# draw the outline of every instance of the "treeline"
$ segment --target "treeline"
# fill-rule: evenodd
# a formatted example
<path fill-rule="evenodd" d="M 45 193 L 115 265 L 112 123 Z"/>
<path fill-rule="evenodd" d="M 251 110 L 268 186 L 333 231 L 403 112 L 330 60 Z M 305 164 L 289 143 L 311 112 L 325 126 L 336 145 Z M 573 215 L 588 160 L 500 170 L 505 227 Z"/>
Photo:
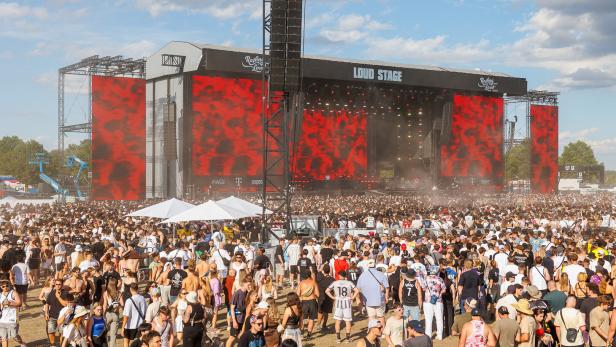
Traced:
<path fill-rule="evenodd" d="M 14 176 L 15 178 L 23 183 L 32 185 L 40 183 L 38 166 L 29 163 L 35 159 L 37 153 L 44 153 L 49 163 L 45 165 L 45 173 L 53 178 L 66 175 L 75 175 L 77 168 L 70 169 L 65 167 L 65 163 L 60 158 L 59 153 L 56 149 L 48 151 L 38 142 L 34 140 L 29 140 L 25 141 L 17 136 L 5 136 L 0 139 L 0 175 Z M 91 145 L 89 140 L 84 140 L 77 144 L 72 144 L 65 147 L 66 155 L 74 155 L 90 164 L 91 156 Z"/>

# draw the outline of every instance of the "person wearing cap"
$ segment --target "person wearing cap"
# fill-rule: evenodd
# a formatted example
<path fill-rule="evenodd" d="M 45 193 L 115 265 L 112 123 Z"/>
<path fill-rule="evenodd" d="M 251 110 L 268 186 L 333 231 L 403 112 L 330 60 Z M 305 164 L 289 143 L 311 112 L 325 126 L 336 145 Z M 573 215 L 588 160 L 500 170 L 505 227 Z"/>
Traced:
<path fill-rule="evenodd" d="M 81 341 L 85 340 L 87 337 L 86 317 L 89 313 L 89 310 L 79 305 L 75 310 L 71 320 L 69 324 L 63 329 L 62 335 L 63 339 L 62 346 L 68 346 L 81 345 Z"/>
<path fill-rule="evenodd" d="M 201 346 L 201 341 L 203 337 L 203 333 L 206 321 L 204 321 L 205 313 L 203 306 L 198 301 L 198 297 L 196 291 L 190 291 L 186 296 L 186 300 L 188 304 L 184 311 L 182 319 L 183 325 L 183 335 L 182 333 L 183 346 L 192 347 Z"/>
<path fill-rule="evenodd" d="M 138 327 L 144 322 L 147 305 L 144 297 L 138 293 L 138 283 L 131 283 L 129 287 L 131 296 L 124 302 L 122 325 L 121 334 L 123 338 L 123 343 L 124 347 L 128 347 L 130 342 L 136 338 L 138 334 Z"/>
<path fill-rule="evenodd" d="M 423 304 L 423 292 L 420 283 L 416 278 L 416 274 L 415 270 L 407 268 L 405 265 L 400 271 L 401 282 L 398 291 L 398 295 L 403 306 L 403 313 L 404 319 L 419 320 Z"/>
<path fill-rule="evenodd" d="M 18 310 L 22 305 L 22 301 L 20 295 L 13 290 L 9 282 L 3 279 L 0 283 L 1 290 L 0 293 L 0 339 L 2 339 L 2 347 L 8 347 L 8 340 L 13 339 L 22 346 L 26 346 L 26 345 L 18 334 L 19 323 Z"/>
<path fill-rule="evenodd" d="M 520 299 L 517 303 L 512 305 L 517 312 L 518 317 L 517 320 L 520 328 L 516 337 L 516 342 L 518 343 L 517 347 L 534 347 L 535 345 L 537 324 L 536 323 L 533 312 L 527 299 Z"/>
<path fill-rule="evenodd" d="M 471 311 L 472 317 L 470 321 L 464 324 L 460 336 L 458 347 L 470 346 L 485 347 L 491 347 L 496 346 L 496 339 L 490 326 L 485 323 L 481 317 L 480 310 L 476 308 Z"/>
<path fill-rule="evenodd" d="M 444 317 L 443 296 L 447 289 L 445 283 L 442 278 L 438 276 L 439 267 L 435 265 L 429 267 L 426 280 L 424 301 L 423 305 L 426 324 L 426 335 L 431 337 L 432 333 L 432 327 L 433 317 L 436 321 L 436 340 L 442 340 L 443 336 Z"/>
<path fill-rule="evenodd" d="M 498 319 L 494 323 L 492 327 L 495 337 L 497 341 L 497 345 L 501 347 L 514 347 L 516 342 L 515 343 L 515 339 L 519 329 L 519 323 L 514 319 L 509 318 L 509 310 L 507 306 L 502 306 L 497 309 L 497 315 Z"/>
<path fill-rule="evenodd" d="M 517 303 L 522 294 L 522 286 L 518 284 L 513 284 L 508 286 L 507 290 L 507 294 L 499 299 L 496 304 L 495 308 L 497 309 L 503 306 L 507 306 L 509 313 L 509 317 L 512 319 L 516 319 L 517 313 L 513 305 Z"/>
<path fill-rule="evenodd" d="M 383 326 L 385 321 L 384 319 L 386 303 L 389 296 L 389 284 L 388 279 L 384 273 L 376 270 L 374 261 L 373 260 L 367 264 L 369 265 L 368 269 L 361 274 L 358 280 L 357 287 L 359 289 L 362 296 L 362 300 L 365 304 L 369 319 L 372 320 L 378 319 Z"/>
<path fill-rule="evenodd" d="M 250 320 L 250 329 L 245 331 L 238 339 L 238 347 L 254 347 L 265 346 L 264 327 L 265 321 L 262 315 L 257 316 L 251 315 Z"/>
<path fill-rule="evenodd" d="M 151 299 L 151 303 L 148 305 L 145 316 L 145 321 L 150 324 L 156 316 L 160 309 L 162 305 L 161 294 L 160 290 L 155 283 L 151 283 L 147 289 Z"/>
<path fill-rule="evenodd" d="M 500 286 L 500 295 L 501 297 L 507 294 L 509 286 L 515 284 L 515 280 L 516 276 L 517 275 L 512 272 L 507 272 L 509 273 L 505 274 L 505 278 L 502 282 Z"/>
<path fill-rule="evenodd" d="M 470 298 L 466 298 L 463 302 L 464 313 L 454 316 L 453 324 L 451 328 L 451 335 L 455 336 L 459 336 L 464 325 L 471 320 L 472 316 L 471 315 L 471 311 L 477 307 L 477 300 Z"/>
<path fill-rule="evenodd" d="M 358 340 L 355 346 L 358 347 L 380 347 L 380 339 L 382 335 L 383 329 L 384 326 L 380 320 L 376 319 L 369 319 L 367 327 L 368 332 L 367 335 Z"/>
<path fill-rule="evenodd" d="M 424 328 L 420 320 L 409 320 L 406 326 L 406 332 L 408 339 L 405 340 L 403 344 L 404 347 L 433 347 L 432 341 L 428 335 L 424 334 Z"/>

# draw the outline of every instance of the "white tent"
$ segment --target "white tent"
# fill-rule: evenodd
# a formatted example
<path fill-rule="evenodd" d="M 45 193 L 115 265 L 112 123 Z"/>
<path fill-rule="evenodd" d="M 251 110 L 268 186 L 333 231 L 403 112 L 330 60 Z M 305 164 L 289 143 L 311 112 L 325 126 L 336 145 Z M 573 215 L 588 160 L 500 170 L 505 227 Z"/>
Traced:
<path fill-rule="evenodd" d="M 231 220 L 248 217 L 252 217 L 255 215 L 226 206 L 219 205 L 214 201 L 210 200 L 202 204 L 196 206 L 191 209 L 163 221 L 162 223 L 174 223 L 192 221 L 208 221 Z"/>
<path fill-rule="evenodd" d="M 234 196 L 230 196 L 230 197 L 223 199 L 217 201 L 217 204 L 228 207 L 238 210 L 253 214 L 255 216 L 261 215 L 263 211 L 261 206 L 252 203 Z M 267 209 L 265 214 L 270 214 L 273 212 Z"/>
<path fill-rule="evenodd" d="M 146 217 L 167 219 L 186 211 L 191 209 L 195 207 L 195 205 L 173 198 L 171 199 L 136 211 L 135 211 L 127 215 L 133 217 Z"/>

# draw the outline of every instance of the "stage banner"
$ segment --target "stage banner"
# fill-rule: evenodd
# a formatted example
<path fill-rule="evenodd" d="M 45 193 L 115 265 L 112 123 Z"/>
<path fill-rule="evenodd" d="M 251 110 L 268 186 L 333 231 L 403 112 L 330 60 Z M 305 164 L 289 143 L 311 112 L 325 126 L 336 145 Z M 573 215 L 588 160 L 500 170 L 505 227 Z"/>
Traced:
<path fill-rule="evenodd" d="M 556 192 L 557 188 L 558 168 L 558 107 L 546 105 L 531 105 L 530 111 L 531 115 L 531 186 L 533 192 L 547 194 Z"/>
<path fill-rule="evenodd" d="M 260 79 L 233 78 L 216 76 L 208 76 L 194 75 L 192 79 L 192 107 L 193 117 L 191 154 L 192 158 L 192 172 L 195 177 L 213 178 L 238 177 L 261 177 L 263 173 L 262 141 L 263 131 L 261 112 L 262 112 L 262 83 Z"/>
<path fill-rule="evenodd" d="M 145 198 L 145 80 L 136 78 L 92 76 L 92 200 L 140 200 Z"/>
<path fill-rule="evenodd" d="M 494 184 L 501 184 L 504 176 L 503 143 L 503 99 L 499 97 L 455 94 L 453 98 L 453 109 L 451 123 L 451 132 L 448 143 L 442 144 L 441 149 L 440 175 L 444 177 L 470 177 L 488 179 Z"/>
<path fill-rule="evenodd" d="M 367 173 L 367 118 L 364 111 L 338 110 L 305 110 L 304 112 L 300 138 L 294 153 L 294 175 L 296 179 L 304 179 L 325 181 L 326 180 L 338 180 L 342 179 L 356 181 L 364 177 Z"/>

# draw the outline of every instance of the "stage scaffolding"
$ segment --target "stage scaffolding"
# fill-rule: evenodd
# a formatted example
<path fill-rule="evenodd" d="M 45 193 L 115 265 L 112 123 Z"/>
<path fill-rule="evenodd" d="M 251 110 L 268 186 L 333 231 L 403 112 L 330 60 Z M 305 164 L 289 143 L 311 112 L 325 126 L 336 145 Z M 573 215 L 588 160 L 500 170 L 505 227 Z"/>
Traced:
<path fill-rule="evenodd" d="M 542 90 L 529 90 L 526 95 L 518 96 L 504 96 L 504 104 L 505 116 L 504 123 L 505 127 L 504 132 L 504 139 L 505 167 L 507 167 L 507 153 L 515 146 L 520 145 L 526 142 L 530 143 L 531 135 L 530 127 L 531 123 L 531 105 L 545 105 L 558 106 L 558 97 L 560 93 Z M 523 127 L 518 126 L 522 117 L 524 120 Z M 523 109 L 518 113 L 518 105 Z M 530 164 L 531 159 L 529 155 L 528 160 Z"/>
<path fill-rule="evenodd" d="M 145 70 L 146 58 L 139 59 L 125 58 L 122 56 L 106 56 L 102 57 L 95 55 L 84 59 L 76 63 L 63 67 L 58 70 L 58 132 L 57 136 L 58 150 L 62 162 L 66 162 L 65 153 L 65 138 L 70 133 L 78 133 L 87 134 L 91 144 L 92 136 L 92 76 L 111 76 L 141 78 L 145 79 Z M 72 124 L 67 124 L 65 117 L 65 89 L 66 77 L 69 75 L 82 76 L 87 76 L 88 89 L 87 98 L 88 102 L 87 111 L 87 121 L 82 123 Z M 91 180 L 88 178 L 88 196 L 91 189 Z"/>

